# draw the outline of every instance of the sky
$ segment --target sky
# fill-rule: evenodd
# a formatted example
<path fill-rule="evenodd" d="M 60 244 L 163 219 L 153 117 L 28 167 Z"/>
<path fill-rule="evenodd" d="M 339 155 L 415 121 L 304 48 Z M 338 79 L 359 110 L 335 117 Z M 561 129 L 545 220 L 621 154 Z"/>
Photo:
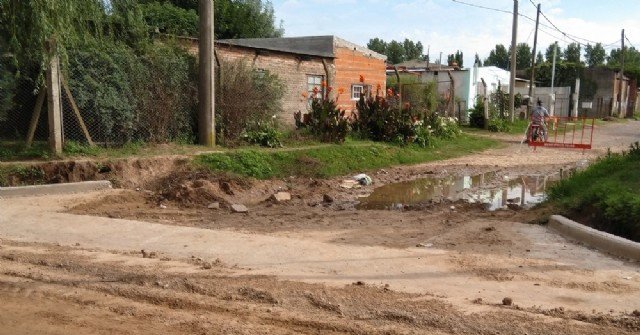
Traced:
<path fill-rule="evenodd" d="M 363 46 L 371 39 L 377 37 L 389 42 L 393 40 L 402 41 L 406 38 L 423 44 L 425 54 L 429 53 L 431 61 L 439 59 L 442 53 L 442 61 L 446 62 L 446 56 L 459 50 L 464 53 L 463 67 L 473 66 L 475 52 L 483 61 L 497 44 L 503 44 L 508 49 L 511 43 L 514 0 L 314 0 L 272 0 L 277 22 L 282 22 L 286 37 L 325 35 L 334 35 Z M 537 4 L 541 4 L 541 12 L 537 51 L 544 53 L 548 46 L 556 40 L 563 49 L 569 44 L 576 41 L 581 42 L 583 51 L 586 44 L 602 43 L 607 51 L 621 46 L 621 31 L 625 30 L 625 47 L 630 45 L 640 49 L 640 0 L 611 0 L 607 1 L 585 0 L 518 0 L 518 24 L 517 43 L 525 42 L 533 47 Z"/>

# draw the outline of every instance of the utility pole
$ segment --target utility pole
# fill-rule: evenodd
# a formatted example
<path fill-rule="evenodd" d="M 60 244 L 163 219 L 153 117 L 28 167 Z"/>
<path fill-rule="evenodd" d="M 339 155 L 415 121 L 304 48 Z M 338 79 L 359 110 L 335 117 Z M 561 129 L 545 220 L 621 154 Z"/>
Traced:
<path fill-rule="evenodd" d="M 551 116 L 555 116 L 555 93 L 554 89 L 555 75 L 556 62 L 557 48 L 557 42 L 558 41 L 554 42 L 554 49 L 553 56 L 552 69 L 551 90 L 551 99 L 549 107 L 549 112 Z"/>
<path fill-rule="evenodd" d="M 623 115 L 622 111 L 623 95 L 624 70 L 624 65 L 625 60 L 624 55 L 624 40 L 625 34 L 624 29 L 622 29 L 621 36 L 621 69 L 619 75 L 619 81 L 618 90 L 619 96 L 618 113 L 618 117 L 623 118 L 627 115 Z M 625 108 L 625 113 L 623 114 L 626 114 L 626 110 Z"/>
<path fill-rule="evenodd" d="M 198 130 L 199 144 L 211 147 L 215 146 L 215 86 L 214 45 L 214 23 L 213 0 L 199 0 L 199 12 L 200 16 L 199 27 L 199 95 L 199 107 Z"/>
<path fill-rule="evenodd" d="M 536 59 L 537 37 L 538 33 L 539 19 L 541 8 L 541 4 L 537 4 L 536 26 L 535 24 L 534 40 L 532 54 L 532 60 L 530 72 L 529 94 L 529 102 L 527 105 L 527 113 L 526 117 L 528 118 L 530 114 L 533 103 L 533 86 L 535 82 L 535 65 Z"/>
<path fill-rule="evenodd" d="M 514 0 L 513 22 L 512 29 L 512 43 L 511 48 L 512 52 L 511 57 L 511 68 L 510 79 L 509 102 L 509 110 L 511 122 L 514 122 L 514 114 L 515 92 L 516 56 L 517 33 L 518 15 L 518 1 Z"/>

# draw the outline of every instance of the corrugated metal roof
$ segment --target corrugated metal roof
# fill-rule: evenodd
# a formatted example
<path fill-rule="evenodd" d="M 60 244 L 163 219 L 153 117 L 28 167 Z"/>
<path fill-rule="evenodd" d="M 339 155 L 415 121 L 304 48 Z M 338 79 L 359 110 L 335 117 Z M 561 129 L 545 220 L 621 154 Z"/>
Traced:
<path fill-rule="evenodd" d="M 328 58 L 335 58 L 334 49 L 334 36 L 309 36 L 305 37 L 273 38 L 228 39 L 216 40 L 215 43 L 222 44 L 267 50 L 277 51 L 303 55 L 318 56 Z"/>

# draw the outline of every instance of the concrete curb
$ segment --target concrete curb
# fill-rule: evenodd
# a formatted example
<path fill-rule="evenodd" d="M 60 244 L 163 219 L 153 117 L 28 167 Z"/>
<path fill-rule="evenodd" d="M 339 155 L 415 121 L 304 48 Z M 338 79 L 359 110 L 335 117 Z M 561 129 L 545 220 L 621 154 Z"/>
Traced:
<path fill-rule="evenodd" d="M 14 187 L 0 187 L 0 198 L 4 198 L 26 196 L 53 195 L 58 194 L 66 194 L 73 193 L 88 192 L 112 188 L 112 185 L 110 181 L 103 180 L 101 181 L 91 181 L 72 183 L 49 184 L 45 185 L 38 185 Z"/>
<path fill-rule="evenodd" d="M 604 232 L 591 228 L 568 219 L 559 215 L 552 215 L 549 220 L 548 227 L 564 236 L 581 242 L 602 251 L 621 257 L 628 258 L 633 260 L 640 261 L 640 243 L 635 242 Z"/>

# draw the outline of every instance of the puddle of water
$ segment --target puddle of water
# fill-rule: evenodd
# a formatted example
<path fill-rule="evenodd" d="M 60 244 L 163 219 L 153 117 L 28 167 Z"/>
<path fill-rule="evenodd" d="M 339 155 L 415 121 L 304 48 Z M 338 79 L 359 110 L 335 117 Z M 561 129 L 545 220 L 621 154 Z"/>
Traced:
<path fill-rule="evenodd" d="M 495 172 L 491 172 L 472 176 L 438 178 L 423 178 L 412 181 L 386 185 L 375 189 L 368 197 L 360 199 L 357 209 L 401 209 L 406 205 L 420 205 L 444 199 L 453 201 L 464 200 L 473 203 L 483 203 L 489 211 L 502 208 L 509 204 L 513 204 L 528 207 L 543 201 L 546 189 L 557 180 L 559 176 L 548 176 L 538 175 L 509 178 L 502 181 L 496 180 L 497 176 Z M 494 185 L 504 185 L 498 188 Z"/>

